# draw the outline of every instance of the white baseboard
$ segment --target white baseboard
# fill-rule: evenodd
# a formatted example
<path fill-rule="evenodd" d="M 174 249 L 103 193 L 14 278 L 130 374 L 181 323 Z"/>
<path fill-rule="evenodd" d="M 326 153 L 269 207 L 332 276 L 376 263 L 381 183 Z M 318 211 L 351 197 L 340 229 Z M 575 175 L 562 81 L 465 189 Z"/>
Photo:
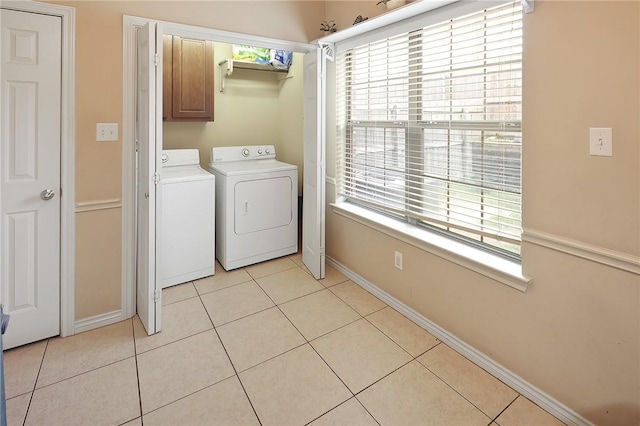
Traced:
<path fill-rule="evenodd" d="M 111 312 L 75 321 L 74 328 L 74 332 L 75 334 L 87 331 L 119 322 L 124 319 L 122 315 L 122 310 L 117 310 Z"/>
<path fill-rule="evenodd" d="M 466 343 L 411 308 L 407 306 L 365 279 L 331 258 L 327 257 L 328 263 L 351 280 L 389 305 L 456 351 L 503 382 L 553 415 L 567 425 L 586 426 L 594 426 L 591 422 L 541 390 L 531 384 Z"/>

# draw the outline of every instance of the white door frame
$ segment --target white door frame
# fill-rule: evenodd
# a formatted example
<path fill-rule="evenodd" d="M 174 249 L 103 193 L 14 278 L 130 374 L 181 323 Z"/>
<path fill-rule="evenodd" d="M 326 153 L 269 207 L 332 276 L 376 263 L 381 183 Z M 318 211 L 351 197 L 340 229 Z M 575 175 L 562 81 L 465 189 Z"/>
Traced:
<path fill-rule="evenodd" d="M 122 219 L 122 319 L 132 317 L 135 313 L 136 303 L 135 299 L 136 287 L 136 166 L 135 139 L 136 93 L 135 83 L 136 79 L 136 37 L 137 29 L 148 22 L 154 22 L 162 24 L 164 34 L 201 39 L 221 43 L 255 45 L 304 53 L 317 49 L 318 45 L 305 43 L 293 42 L 282 40 L 180 24 L 139 17 L 123 15 L 123 108 L 122 131 L 123 156 Z"/>
<path fill-rule="evenodd" d="M 1 5 L 3 9 L 7 9 L 24 12 L 39 13 L 60 17 L 62 22 L 61 123 L 61 140 L 60 144 L 61 156 L 61 212 L 60 269 L 60 326 L 61 336 L 66 337 L 75 333 L 75 175 L 75 8 L 47 3 L 41 3 L 29 1 L 19 1 L 3 0 Z"/>

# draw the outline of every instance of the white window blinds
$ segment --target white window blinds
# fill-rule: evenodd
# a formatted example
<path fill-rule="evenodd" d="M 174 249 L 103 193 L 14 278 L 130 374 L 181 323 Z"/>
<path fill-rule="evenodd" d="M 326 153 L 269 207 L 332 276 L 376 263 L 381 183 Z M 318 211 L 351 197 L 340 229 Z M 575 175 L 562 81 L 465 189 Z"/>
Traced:
<path fill-rule="evenodd" d="M 347 50 L 338 55 L 336 68 L 338 193 L 344 200 L 373 208 L 414 224 L 426 225 L 513 256 L 519 256 L 521 224 L 522 8 L 518 2 L 500 6 Z"/>

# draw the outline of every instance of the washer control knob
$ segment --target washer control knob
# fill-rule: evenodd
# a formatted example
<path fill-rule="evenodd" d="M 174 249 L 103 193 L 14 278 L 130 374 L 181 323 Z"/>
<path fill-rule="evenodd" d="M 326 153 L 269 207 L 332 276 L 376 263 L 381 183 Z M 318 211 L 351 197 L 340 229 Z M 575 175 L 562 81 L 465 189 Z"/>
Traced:
<path fill-rule="evenodd" d="M 262 154 L 262 150 L 260 149 L 258 149 L 258 154 Z"/>
<path fill-rule="evenodd" d="M 266 154 L 269 154 L 270 152 L 269 148 L 268 150 L 267 148 L 265 151 Z"/>
<path fill-rule="evenodd" d="M 249 149 L 246 148 L 242 150 L 242 153 L 243 157 L 248 157 L 250 153 Z"/>

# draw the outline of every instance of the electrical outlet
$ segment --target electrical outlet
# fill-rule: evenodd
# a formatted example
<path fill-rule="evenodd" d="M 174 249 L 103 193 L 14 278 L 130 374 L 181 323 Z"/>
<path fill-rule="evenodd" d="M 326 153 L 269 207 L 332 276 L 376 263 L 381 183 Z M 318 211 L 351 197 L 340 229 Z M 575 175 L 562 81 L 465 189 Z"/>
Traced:
<path fill-rule="evenodd" d="M 403 268 L 403 255 L 401 252 L 395 251 L 394 258 L 394 265 L 396 269 L 402 270 Z"/>
<path fill-rule="evenodd" d="M 118 141 L 118 123 L 97 123 L 96 130 L 96 141 Z"/>

